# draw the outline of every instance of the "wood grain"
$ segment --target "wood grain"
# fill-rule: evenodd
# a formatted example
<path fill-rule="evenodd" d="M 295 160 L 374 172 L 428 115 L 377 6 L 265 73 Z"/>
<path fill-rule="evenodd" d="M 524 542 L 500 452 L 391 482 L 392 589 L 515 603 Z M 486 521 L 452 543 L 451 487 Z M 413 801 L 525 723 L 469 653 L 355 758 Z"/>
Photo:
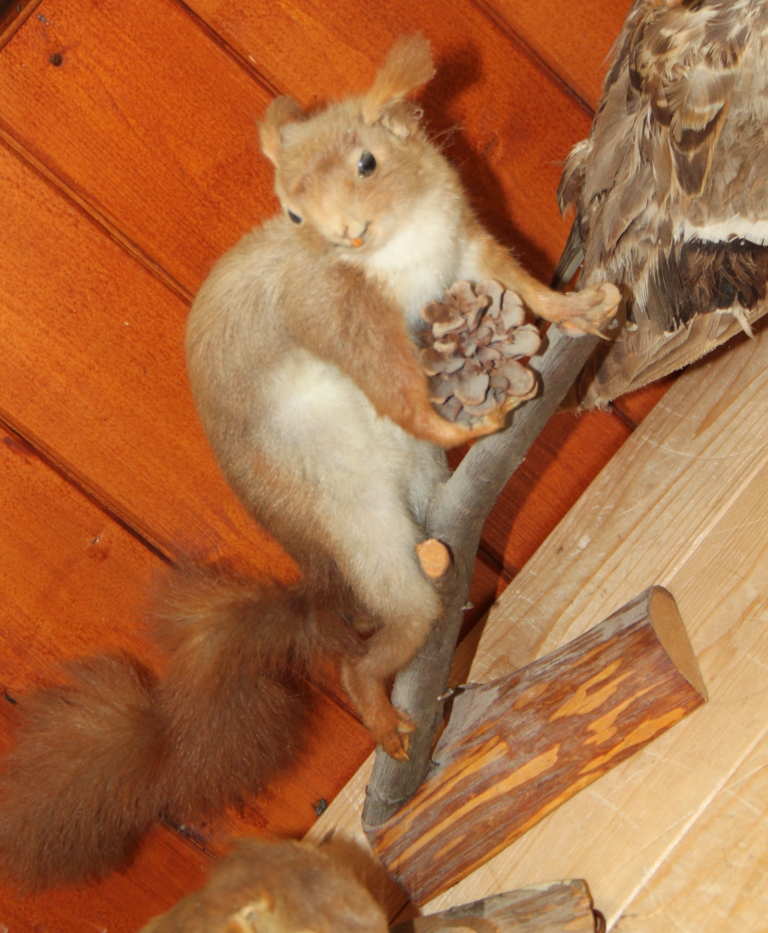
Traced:
<path fill-rule="evenodd" d="M 49 467 L 19 439 L 0 430 L 0 632 L 0 689 L 5 698 L 0 700 L 0 751 L 10 746 L 11 731 L 9 694 L 19 700 L 26 690 L 54 678 L 60 658 L 84 655 L 97 646 L 152 656 L 141 632 L 144 589 L 152 574 L 163 566 L 159 558 Z M 65 933 L 78 933 L 88 926 L 123 933 L 131 933 L 153 913 L 199 885 L 210 860 L 195 846 L 166 827 L 158 827 L 147 839 L 133 868 L 101 885 L 19 899 L 6 887 L 0 887 L 0 922 L 15 933 L 52 928 Z"/>
<path fill-rule="evenodd" d="M 604 466 L 631 434 L 631 429 L 614 414 L 596 411 L 582 414 L 562 413 L 554 416 L 531 448 L 498 500 L 484 528 L 482 547 L 511 574 L 518 573 Z"/>
<path fill-rule="evenodd" d="M 608 56 L 631 4 L 630 0 L 609 0 L 603 3 L 596 0 L 574 0 L 566 5 L 554 0 L 540 0 L 535 4 L 523 4 L 508 0 L 480 0 L 480 5 L 496 16 L 543 62 L 588 106 L 594 111 L 599 99 Z"/>
<path fill-rule="evenodd" d="M 262 114 L 272 96 L 199 29 L 180 5 L 172 0 L 153 0 L 149 17 L 141 7 L 112 0 L 45 0 L 44 20 L 32 16 L 7 45 L 0 60 L 0 128 L 38 160 L 142 252 L 158 263 L 188 293 L 195 292 L 215 259 L 259 219 L 275 212 L 269 163 L 260 155 L 254 119 Z M 52 64 L 51 56 L 61 55 L 61 64 Z"/>
<path fill-rule="evenodd" d="M 100 884 L 90 884 L 80 888 L 53 890 L 34 896 L 18 897 L 5 885 L 0 884 L 0 928 L 15 933 L 38 933 L 52 931 L 59 933 L 81 933 L 85 930 L 108 931 L 112 933 L 134 933 L 157 912 L 166 910 L 182 896 L 200 887 L 210 869 L 211 859 L 190 842 L 183 839 L 167 827 L 158 826 L 148 836 L 130 870 L 112 876 Z"/>
<path fill-rule="evenodd" d="M 447 726 L 432 755 L 433 767 L 416 795 L 384 824 L 365 827 L 370 844 L 389 872 L 419 906 L 437 896 L 478 868 L 562 804 L 670 728 L 703 703 L 707 695 L 682 622 L 671 595 L 660 587 L 652 587 L 578 638 L 519 671 L 482 686 L 468 688 L 456 697 Z"/>
<path fill-rule="evenodd" d="M 555 813 L 432 906 L 436 908 L 466 900 L 496 884 L 512 888 L 539 876 L 566 875 L 578 864 L 611 924 L 632 911 L 636 900 L 658 872 L 675 873 L 676 856 L 705 838 L 699 827 L 722 801 L 721 794 L 767 733 L 764 669 L 768 661 L 766 636 L 768 493 L 768 433 L 761 414 L 768 397 L 768 340 L 762 335 L 684 373 L 504 596 L 486 629 L 471 676 L 478 680 L 584 631 L 590 612 L 600 612 L 641 582 L 655 579 L 674 593 L 688 626 L 710 694 L 710 703 L 685 723 Z M 738 902 L 757 930 L 765 915 L 751 912 L 748 900 Z"/>
<path fill-rule="evenodd" d="M 768 914 L 768 888 L 765 883 L 768 863 L 768 738 L 764 736 L 704 811 L 695 825 L 678 843 L 673 858 L 666 859 L 613 928 L 619 933 L 664 933 L 671 928 L 696 930 L 702 933 L 728 933 L 734 929 L 742 933 L 760 933 L 765 930 L 765 918 Z"/>
<path fill-rule="evenodd" d="M 0 415 L 138 534 L 168 553 L 239 557 L 251 567 L 289 576 L 293 570 L 278 547 L 251 524 L 218 476 L 189 401 L 180 349 L 186 303 L 213 261 L 240 233 L 275 209 L 270 176 L 258 152 L 254 123 L 275 90 L 289 91 L 306 102 L 316 96 L 364 87 L 397 33 L 423 27 L 435 44 L 443 71 L 426 97 L 428 118 L 436 132 L 461 122 L 452 150 L 486 216 L 542 276 L 549 274 L 567 232 L 553 204 L 560 164 L 572 144 L 587 133 L 589 120 L 564 87 L 543 74 L 514 41 L 474 5 L 456 1 L 428 9 L 397 5 L 332 7 L 322 2 L 193 3 L 196 9 L 218 6 L 221 20 L 243 33 L 222 42 L 179 1 L 156 0 L 142 8 L 112 0 L 46 0 L 0 53 L 0 136 L 37 171 L 0 151 L 3 221 L 0 227 L 0 317 L 3 327 Z M 13 511 L 12 498 L 33 505 L 35 486 L 5 485 L 12 473 L 1 472 L 7 513 L 2 537 L 24 543 L 19 561 L 0 570 L 0 586 L 7 586 L 19 661 L 10 653 L 3 677 L 16 690 L 49 677 L 60 655 L 139 639 L 134 610 L 140 602 L 118 526 L 73 512 L 74 543 L 56 509 L 69 484 L 40 497 L 40 512 Z M 211 851 L 218 851 L 227 830 L 302 833 L 314 820 L 313 804 L 334 794 L 371 745 L 355 719 L 340 719 L 331 691 L 318 701 L 321 726 L 306 760 L 240 816 L 228 816 L 215 826 L 191 827 Z M 55 893 L 37 902 L 0 902 L 0 922 L 13 930 L 136 929 L 163 899 L 196 883 L 198 869 L 184 866 L 162 841 L 147 848 L 146 872 L 112 878 L 97 890 Z M 517 528 L 511 539 L 529 553 L 567 507 L 543 486 L 528 538 Z M 498 569 L 479 560 L 472 598 L 479 608 L 501 589 Z M 601 443 L 599 430 L 568 450 L 577 473 Z M 505 517 L 492 554 L 503 555 L 510 525 Z M 108 568 L 113 586 L 101 586 L 96 566 Z M 516 556 L 506 576 L 521 566 Z M 175 838 L 161 828 L 158 839 Z"/>
<path fill-rule="evenodd" d="M 2 49 L 20 27 L 29 17 L 39 5 L 40 0 L 6 0 L 0 6 L 0 49 Z"/>
<path fill-rule="evenodd" d="M 214 559 L 227 553 L 256 568 L 269 566 L 275 574 L 295 575 L 295 568 L 276 543 L 251 521 L 221 478 L 198 421 L 187 384 L 183 351 L 186 304 L 101 232 L 95 224 L 12 153 L 0 145 L 0 183 L 4 191 L 4 214 L 0 232 L 0 277 L 3 282 L 3 365 L 0 371 L 0 416 L 131 526 L 168 554 Z"/>
<path fill-rule="evenodd" d="M 588 888 L 581 880 L 545 884 L 498 895 L 441 912 L 400 923 L 391 928 L 391 933 L 480 933 L 595 933 L 597 921 Z"/>

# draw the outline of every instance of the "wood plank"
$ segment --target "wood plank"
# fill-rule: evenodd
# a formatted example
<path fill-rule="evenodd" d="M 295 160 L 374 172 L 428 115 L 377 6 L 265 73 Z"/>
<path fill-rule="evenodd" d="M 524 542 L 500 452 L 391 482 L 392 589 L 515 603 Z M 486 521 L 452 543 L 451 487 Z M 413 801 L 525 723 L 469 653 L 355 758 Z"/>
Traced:
<path fill-rule="evenodd" d="M 768 337 L 764 333 L 684 373 L 507 590 L 487 621 L 471 671 L 461 678 L 482 681 L 516 669 L 584 631 L 594 617 L 610 611 L 644 585 L 659 582 L 675 594 L 710 694 L 710 702 L 678 727 L 567 804 L 469 878 L 429 905 L 433 911 L 551 877 L 583 876 L 610 925 L 631 914 L 654 876 L 676 878 L 676 854 L 695 848 L 698 825 L 706 826 L 706 814 L 723 812 L 735 775 L 748 776 L 753 754 L 768 733 L 764 670 L 768 662 L 768 544 L 768 427 L 763 416 L 768 397 Z M 368 762 L 312 832 L 318 837 L 337 823 L 360 838 L 356 825 Z M 751 907 L 747 888 L 718 929 L 733 929 L 736 915 L 747 929 L 763 929 L 765 912 Z M 387 896 L 393 913 L 403 901 L 370 864 L 369 873 Z M 698 929 L 695 912 L 680 928 Z M 742 883 L 730 875 L 730 891 Z M 767 807 L 763 796 L 758 813 Z"/>
<path fill-rule="evenodd" d="M 631 421 L 624 420 L 613 413 L 593 411 L 581 413 L 559 412 L 551 419 L 530 449 L 524 461 L 512 477 L 499 498 L 484 527 L 481 549 L 495 563 L 501 565 L 508 578 L 516 575 L 569 510 L 612 456 L 632 433 Z M 462 447 L 448 452 L 450 468 L 455 469 L 468 448 Z"/>
<path fill-rule="evenodd" d="M 629 423 L 635 426 L 639 425 L 651 411 L 655 405 L 659 403 L 679 375 L 673 374 L 651 383 L 614 400 L 612 406 L 618 409 L 619 413 L 629 420 Z"/>
<path fill-rule="evenodd" d="M 152 655 L 141 632 L 144 586 L 162 564 L 158 557 L 44 463 L 19 439 L 0 429 L 0 614 L 0 691 L 18 697 L 38 683 L 49 682 L 61 657 L 75 657 L 92 651 L 94 647 L 135 652 L 151 660 Z M 32 898 L 18 898 L 6 887 L 0 885 L 0 924 L 17 933 L 54 929 L 63 933 L 76 933 L 87 927 L 129 933 L 182 894 L 199 886 L 210 861 L 197 847 L 166 827 L 156 827 L 142 848 L 138 859 L 128 872 L 82 890 L 54 892 Z M 10 703 L 0 701 L 0 750 L 10 745 Z"/>
<path fill-rule="evenodd" d="M 596 933 L 597 919 L 586 884 L 580 880 L 544 884 L 499 895 L 433 915 L 415 918 L 398 924 L 391 929 L 391 933 L 445 933 L 458 927 L 471 933 Z"/>
<path fill-rule="evenodd" d="M 581 414 L 559 413 L 551 419 L 504 490 L 485 525 L 482 546 L 512 575 L 519 572 L 600 471 L 631 434 L 631 429 L 614 414 L 595 411 Z"/>
<path fill-rule="evenodd" d="M 275 574 L 296 575 L 293 565 L 274 541 L 254 524 L 221 478 L 196 415 L 186 379 L 183 349 L 186 304 L 111 240 L 77 208 L 7 149 L 0 145 L 0 183 L 4 191 L 4 214 L 0 232 L 0 278 L 3 283 L 3 366 L 0 375 L 0 416 L 117 514 L 166 553 L 212 559 L 226 552 L 257 568 L 268 566 Z"/>
<path fill-rule="evenodd" d="M 26 444 L 0 428 L 0 598 L 0 642 L 0 689 L 16 698 L 33 686 L 50 682 L 61 659 L 78 657 L 91 653 L 96 645 L 105 650 L 131 652 L 153 660 L 149 644 L 142 631 L 146 589 L 153 575 L 164 567 L 162 561 L 72 485 L 49 468 Z"/>
<path fill-rule="evenodd" d="M 0 929 L 10 933 L 38 933 L 52 931 L 59 933 L 81 933 L 85 930 L 108 931 L 112 933 L 134 933 L 155 914 L 168 909 L 181 897 L 200 887 L 207 876 L 212 860 L 189 841 L 183 839 L 167 827 L 158 826 L 150 834 L 138 853 L 136 860 L 128 871 L 115 874 L 100 884 L 89 884 L 83 887 L 48 891 L 42 894 L 21 897 L 0 883 Z"/>
<path fill-rule="evenodd" d="M 444 0 L 437 6 L 416 5 L 403 0 L 346 9 L 322 0 L 278 4 L 263 0 L 247 3 L 229 3 L 222 0 L 193 0 L 188 5 L 272 86 L 297 98 L 303 105 L 365 89 L 397 36 L 421 31 L 430 39 L 437 56 L 438 73 L 423 96 L 426 117 L 433 133 L 449 132 L 452 144 L 446 152 L 457 162 L 485 221 L 520 252 L 525 262 L 540 275 L 549 277 L 566 237 L 567 227 L 559 216 L 554 197 L 562 162 L 573 144 L 588 133 L 590 118 L 558 84 L 546 77 L 517 44 L 474 4 L 462 0 Z"/>
<path fill-rule="evenodd" d="M 768 887 L 765 882 L 768 869 L 768 737 L 763 737 L 677 846 L 674 856 L 662 864 L 615 926 L 616 933 L 666 933 L 669 929 L 695 930 L 699 933 L 723 933 L 734 930 L 744 933 L 763 933 L 768 912 Z"/>
<path fill-rule="evenodd" d="M 7 45 L 0 60 L 0 128 L 15 139 L 144 253 L 159 263 L 188 292 L 195 292 L 213 261 L 259 218 L 275 212 L 271 173 L 259 150 L 254 118 L 262 113 L 272 97 L 196 25 L 181 6 L 171 0 L 154 0 L 150 16 L 142 6 L 114 1 L 45 0 L 44 20 L 33 15 Z M 58 66 L 51 61 L 57 53 L 62 57 Z"/>
<path fill-rule="evenodd" d="M 41 0 L 5 0 L 0 6 L 0 50 L 4 47 L 10 39 L 40 4 Z"/>
<path fill-rule="evenodd" d="M 480 4 L 506 24 L 534 54 L 544 61 L 593 111 L 597 107 L 609 53 L 624 21 L 632 0 L 575 0 L 567 4 L 554 0 L 540 0 L 535 4 L 523 4 L 510 0 L 479 0 Z"/>
<path fill-rule="evenodd" d="M 433 906 L 462 901 L 496 883 L 509 887 L 530 874 L 567 872 L 568 865 L 578 864 L 611 924 L 627 911 L 652 876 L 666 864 L 674 871 L 676 850 L 768 730 L 765 704 L 758 701 L 765 689 L 768 547 L 768 433 L 762 415 L 768 396 L 768 339 L 763 335 L 683 375 L 624 448 L 500 602 L 473 667 L 473 677 L 493 676 L 499 668 L 513 666 L 521 654 L 540 653 L 587 627 L 589 613 L 602 611 L 644 581 L 658 580 L 675 594 L 699 658 L 712 701 L 675 731 L 568 804 Z M 558 550 L 561 570 L 551 573 Z"/>

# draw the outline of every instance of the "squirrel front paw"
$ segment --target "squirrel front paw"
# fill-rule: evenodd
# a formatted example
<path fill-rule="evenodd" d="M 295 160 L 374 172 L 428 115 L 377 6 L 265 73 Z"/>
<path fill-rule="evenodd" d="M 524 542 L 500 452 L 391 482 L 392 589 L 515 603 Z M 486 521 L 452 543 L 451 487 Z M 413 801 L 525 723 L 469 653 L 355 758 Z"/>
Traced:
<path fill-rule="evenodd" d="M 552 292 L 535 312 L 544 319 L 560 326 L 569 336 L 578 337 L 588 333 L 601 337 L 605 336 L 604 332 L 605 325 L 612 320 L 618 308 L 621 296 L 617 287 L 609 282 L 599 285 L 591 286 L 580 291 L 562 295 Z"/>

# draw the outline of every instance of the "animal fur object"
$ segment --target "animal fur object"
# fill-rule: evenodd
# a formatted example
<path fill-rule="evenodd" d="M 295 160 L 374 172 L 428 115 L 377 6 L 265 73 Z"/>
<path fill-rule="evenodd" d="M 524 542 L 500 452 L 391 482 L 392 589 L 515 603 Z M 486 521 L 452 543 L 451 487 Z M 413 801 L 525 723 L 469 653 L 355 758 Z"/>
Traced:
<path fill-rule="evenodd" d="M 384 913 L 370 894 L 343 865 L 324 852 L 306 843 L 250 839 L 238 841 L 233 852 L 214 867 L 209 880 L 203 889 L 184 898 L 168 912 L 152 919 L 140 933 L 386 933 L 388 928 Z"/>
<path fill-rule="evenodd" d="M 193 304 L 187 331 L 188 368 L 194 399 L 220 468 L 249 511 L 299 561 L 304 579 L 293 588 L 192 569 L 170 576 L 154 629 L 164 658 L 160 677 L 128 658 L 98 657 L 70 666 L 68 680 L 22 700 L 16 744 L 0 773 L 0 870 L 28 889 L 97 878 L 126 863 L 147 828 L 162 815 L 179 824 L 221 809 L 260 789 L 300 753 L 305 725 L 302 685 L 325 655 L 340 662 L 344 683 L 376 742 L 395 758 L 406 759 L 412 723 L 388 701 L 388 680 L 412 658 L 441 612 L 440 598 L 416 559 L 430 497 L 447 475 L 444 448 L 501 428 L 509 405 L 504 400 L 470 424 L 451 423 L 435 411 L 414 344 L 422 307 L 460 278 L 476 283 L 491 278 L 520 295 L 532 311 L 577 333 L 597 329 L 615 310 L 619 292 L 609 284 L 564 297 L 540 285 L 481 227 L 468 205 L 457 174 L 420 125 L 420 110 L 406 97 L 434 74 L 428 42 L 418 37 L 397 43 L 368 92 L 307 116 L 287 97 L 272 102 L 261 125 L 262 149 L 275 166 L 275 186 L 284 211 L 247 235 L 217 263 Z"/>
<path fill-rule="evenodd" d="M 220 569 L 215 573 L 194 569 L 169 575 L 157 597 L 152 632 L 163 660 L 161 677 L 136 660 L 120 655 L 103 655 L 68 664 L 62 681 L 20 699 L 15 747 L 0 763 L 0 872 L 25 891 L 81 882 L 127 866 L 148 829 L 163 816 L 178 826 L 243 801 L 245 795 L 259 792 L 300 753 L 309 719 L 305 680 L 321 655 L 351 657 L 359 642 L 337 614 L 316 609 L 303 588 L 243 580 Z"/>
<path fill-rule="evenodd" d="M 423 129 L 420 109 L 406 97 L 434 74 L 429 44 L 418 36 L 396 44 L 367 94 L 332 104 L 306 116 L 293 101 L 281 97 L 271 104 L 261 125 L 262 149 L 275 166 L 275 188 L 284 212 L 246 236 L 214 268 L 194 303 L 187 330 L 188 369 L 198 411 L 223 473 L 248 509 L 297 558 L 310 591 L 364 632 L 374 631 L 362 654 L 341 662 L 345 686 L 377 743 L 395 758 L 406 759 L 411 722 L 388 702 L 386 684 L 412 657 L 441 613 L 440 599 L 415 558 L 431 496 L 447 476 L 443 449 L 500 429 L 514 400 L 508 398 L 469 424 L 453 423 L 437 414 L 414 346 L 424 304 L 439 297 L 457 280 L 495 280 L 518 294 L 534 313 L 578 333 L 599 329 L 618 304 L 618 292 L 610 284 L 563 297 L 539 284 L 479 223 L 468 204 L 457 173 Z"/>
<path fill-rule="evenodd" d="M 561 263 L 561 275 L 580 246 L 584 253 L 582 282 L 589 286 L 608 281 L 618 284 L 623 294 L 622 326 L 613 343 L 601 345 L 581 378 L 580 393 L 585 406 L 600 405 L 697 359 L 752 322 L 765 313 L 768 272 L 768 0 L 635 0 L 616 45 L 590 136 L 574 148 L 567 161 L 559 191 L 561 208 L 576 207 L 571 240 Z"/>

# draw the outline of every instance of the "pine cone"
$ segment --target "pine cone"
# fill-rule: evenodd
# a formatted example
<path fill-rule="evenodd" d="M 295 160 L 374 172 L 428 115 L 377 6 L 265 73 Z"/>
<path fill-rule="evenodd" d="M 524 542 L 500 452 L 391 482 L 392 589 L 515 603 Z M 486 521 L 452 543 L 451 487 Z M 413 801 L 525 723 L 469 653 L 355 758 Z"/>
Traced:
<path fill-rule="evenodd" d="M 450 421 L 468 422 L 483 416 L 499 405 L 509 410 L 536 394 L 537 382 L 534 372 L 516 360 L 535 354 L 539 348 L 540 336 L 536 326 L 527 323 L 521 299 L 515 292 L 504 290 L 496 281 L 488 280 L 474 287 L 467 281 L 456 282 L 445 294 L 443 302 L 433 301 L 422 307 L 422 317 L 431 327 L 422 333 L 421 366 L 429 377 L 431 399 L 440 415 Z"/>

